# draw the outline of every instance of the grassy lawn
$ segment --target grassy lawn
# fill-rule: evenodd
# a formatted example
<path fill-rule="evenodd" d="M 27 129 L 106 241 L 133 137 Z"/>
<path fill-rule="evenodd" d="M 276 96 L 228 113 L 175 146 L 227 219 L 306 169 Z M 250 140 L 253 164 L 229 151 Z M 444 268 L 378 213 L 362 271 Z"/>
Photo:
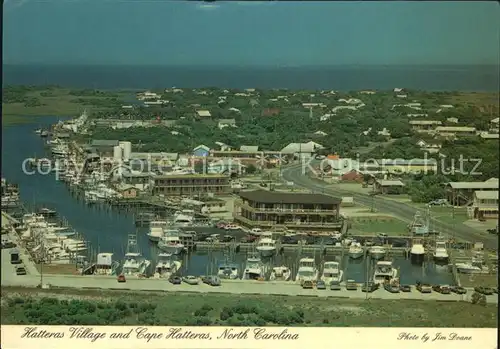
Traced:
<path fill-rule="evenodd" d="M 175 326 L 189 325 L 250 326 L 276 326 L 381 327 L 484 327 L 496 328 L 497 324 L 497 309 L 494 304 L 476 305 L 466 302 L 447 302 L 408 300 L 325 299 L 313 297 L 287 297 L 262 295 L 258 296 L 225 294 L 199 294 L 177 293 L 163 294 L 146 292 L 136 293 L 124 291 L 78 290 L 69 289 L 51 290 L 12 288 L 2 287 L 1 324 L 31 324 L 35 325 L 50 324 L 111 325 L 152 325 Z"/>
<path fill-rule="evenodd" d="M 385 233 L 392 236 L 409 236 L 408 232 L 407 223 L 400 220 L 395 219 L 382 221 L 378 220 L 373 220 L 369 218 L 362 218 L 352 222 L 352 232 L 350 229 L 350 234 L 358 233 L 364 235 L 373 235 L 379 233 Z"/>
<path fill-rule="evenodd" d="M 431 217 L 439 220 L 445 223 L 452 224 L 461 224 L 468 220 L 467 211 L 463 208 L 441 207 L 432 207 L 430 210 Z"/>

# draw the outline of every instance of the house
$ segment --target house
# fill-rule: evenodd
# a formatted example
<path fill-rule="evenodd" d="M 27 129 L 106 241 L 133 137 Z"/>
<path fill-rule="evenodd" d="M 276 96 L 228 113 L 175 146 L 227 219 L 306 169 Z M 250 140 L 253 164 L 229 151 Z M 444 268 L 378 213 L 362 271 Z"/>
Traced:
<path fill-rule="evenodd" d="M 452 117 L 448 118 L 445 120 L 449 123 L 457 124 L 459 122 L 458 118 Z"/>
<path fill-rule="evenodd" d="M 332 114 L 326 113 L 328 114 L 325 114 L 320 117 L 320 121 L 325 121 L 329 120 L 332 115 L 333 117 L 333 114 Z"/>
<path fill-rule="evenodd" d="M 212 194 L 217 195 L 227 195 L 230 191 L 229 177 L 227 175 L 219 174 L 171 174 L 167 175 L 155 176 L 153 179 L 153 195 L 164 194 L 162 195 L 177 196 L 181 196 L 208 195 Z"/>
<path fill-rule="evenodd" d="M 313 154 L 318 150 L 324 148 L 323 146 L 319 144 L 312 141 L 311 141 L 307 143 L 291 143 L 284 147 L 281 151 L 282 154 L 307 154 L 311 155 Z"/>
<path fill-rule="evenodd" d="M 240 152 L 245 153 L 250 153 L 248 154 L 257 153 L 259 152 L 259 146 L 250 146 L 242 145 L 240 148 Z"/>
<path fill-rule="evenodd" d="M 432 154 L 437 153 L 438 153 L 441 148 L 441 144 L 437 143 L 426 142 L 422 140 L 419 140 L 416 144 L 424 151 Z"/>
<path fill-rule="evenodd" d="M 499 191 L 499 183 L 498 178 L 492 178 L 483 182 L 450 182 L 445 185 L 447 199 L 450 204 L 454 206 L 466 206 L 470 205 L 473 201 L 473 196 L 475 191 Z"/>
<path fill-rule="evenodd" d="M 399 93 L 404 91 L 404 88 L 394 88 L 394 90 L 392 90 L 396 93 Z"/>
<path fill-rule="evenodd" d="M 410 120 L 409 123 L 414 131 L 419 132 L 428 132 L 432 131 L 435 127 L 442 124 L 441 121 L 435 120 Z"/>
<path fill-rule="evenodd" d="M 473 202 L 472 206 L 474 209 L 474 218 L 481 219 L 498 219 L 499 200 L 499 191 L 483 191 L 479 190 L 474 192 L 473 197 Z"/>
<path fill-rule="evenodd" d="M 472 136 L 476 135 L 476 128 L 474 127 L 456 126 L 439 126 L 434 129 L 434 133 L 439 136 L 442 137 L 447 137 L 468 136 Z"/>
<path fill-rule="evenodd" d="M 204 145 L 200 145 L 193 149 L 193 155 L 197 157 L 204 157 L 208 156 L 209 152 L 210 152 L 210 148 Z"/>
<path fill-rule="evenodd" d="M 437 161 L 434 159 L 413 159 L 409 160 L 397 159 L 383 159 L 378 161 L 382 168 L 382 170 L 386 171 L 389 173 L 418 173 L 437 172 Z"/>
<path fill-rule="evenodd" d="M 132 185 L 128 184 L 121 184 L 117 186 L 116 190 L 122 197 L 126 199 L 135 198 L 138 196 L 138 189 Z"/>
<path fill-rule="evenodd" d="M 236 127 L 236 120 L 234 119 L 220 119 L 218 123 L 218 128 L 221 129 L 228 127 Z"/>
<path fill-rule="evenodd" d="M 490 132 L 495 133 L 499 133 L 499 119 L 498 117 L 496 118 L 491 120 L 490 123 Z"/>
<path fill-rule="evenodd" d="M 242 113 L 241 112 L 239 109 L 232 107 L 227 110 L 238 113 Z"/>
<path fill-rule="evenodd" d="M 371 95 L 376 94 L 376 91 L 372 91 L 366 90 L 368 91 L 360 91 L 360 94 L 364 94 Z"/>
<path fill-rule="evenodd" d="M 398 98 L 405 98 L 409 97 L 405 94 L 399 94 L 395 96 Z"/>
<path fill-rule="evenodd" d="M 214 143 L 220 147 L 220 151 L 231 151 L 231 147 L 228 145 L 222 142 L 216 142 Z"/>
<path fill-rule="evenodd" d="M 328 134 L 320 130 L 318 132 L 317 130 L 314 134 L 314 135 L 319 136 L 327 136 Z"/>
<path fill-rule="evenodd" d="M 340 99 L 337 101 L 342 102 L 343 102 L 347 104 L 358 105 L 364 103 L 359 99 L 354 98 L 351 98 L 347 99 Z"/>
<path fill-rule="evenodd" d="M 305 108 L 312 108 L 316 107 L 325 108 L 326 106 L 325 104 L 321 103 L 302 103 L 302 106 Z"/>
<path fill-rule="evenodd" d="M 376 180 L 374 184 L 375 186 L 375 192 L 382 194 L 399 194 L 403 193 L 405 187 L 404 183 L 399 180 Z"/>
<path fill-rule="evenodd" d="M 340 176 L 342 181 L 355 182 L 361 183 L 364 182 L 364 174 L 359 171 L 354 169 Z"/>
<path fill-rule="evenodd" d="M 425 113 L 410 113 L 406 115 L 409 117 L 426 117 L 429 115 Z"/>
<path fill-rule="evenodd" d="M 443 108 L 447 108 L 445 109 L 454 108 L 454 106 L 452 105 L 441 105 L 438 107 Z"/>
<path fill-rule="evenodd" d="M 391 134 L 386 128 L 382 128 L 384 129 L 377 132 L 377 134 L 381 136 L 390 137 L 391 135 Z"/>
<path fill-rule="evenodd" d="M 197 116 L 200 117 L 211 117 L 211 115 L 210 111 L 206 110 L 197 110 L 196 113 Z"/>
<path fill-rule="evenodd" d="M 357 107 L 355 106 L 337 106 L 332 109 L 332 113 L 336 113 L 339 110 L 357 110 Z"/>

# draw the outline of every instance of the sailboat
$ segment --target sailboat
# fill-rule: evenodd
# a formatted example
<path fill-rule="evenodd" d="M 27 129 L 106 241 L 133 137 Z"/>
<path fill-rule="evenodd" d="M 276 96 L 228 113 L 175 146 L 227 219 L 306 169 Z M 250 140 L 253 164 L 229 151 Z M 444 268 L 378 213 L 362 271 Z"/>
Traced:
<path fill-rule="evenodd" d="M 134 234 L 129 234 L 128 238 L 127 247 L 127 252 L 125 255 L 124 262 L 122 268 L 122 274 L 127 275 L 144 275 L 151 263 L 151 261 L 145 259 L 139 251 L 138 253 L 137 244 L 137 236 Z"/>

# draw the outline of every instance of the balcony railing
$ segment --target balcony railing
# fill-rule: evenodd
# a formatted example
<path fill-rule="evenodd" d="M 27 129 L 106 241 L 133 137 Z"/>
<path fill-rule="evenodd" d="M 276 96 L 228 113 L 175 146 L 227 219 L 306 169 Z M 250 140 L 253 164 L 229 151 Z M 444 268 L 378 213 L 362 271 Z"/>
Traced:
<path fill-rule="evenodd" d="M 245 223 L 252 225 L 274 226 L 303 227 L 339 227 L 343 222 L 340 220 L 336 222 L 308 222 L 286 221 L 282 222 L 279 224 L 274 221 L 252 220 L 239 215 L 237 213 L 233 213 L 233 218 L 237 219 Z"/>
<path fill-rule="evenodd" d="M 261 212 L 284 213 L 293 213 L 297 214 L 304 213 L 317 214 L 321 214 L 336 215 L 338 211 L 334 210 L 309 209 L 291 208 L 267 208 L 253 207 L 247 204 L 240 202 L 236 202 L 235 204 L 241 207 L 250 211 L 257 212 Z"/>

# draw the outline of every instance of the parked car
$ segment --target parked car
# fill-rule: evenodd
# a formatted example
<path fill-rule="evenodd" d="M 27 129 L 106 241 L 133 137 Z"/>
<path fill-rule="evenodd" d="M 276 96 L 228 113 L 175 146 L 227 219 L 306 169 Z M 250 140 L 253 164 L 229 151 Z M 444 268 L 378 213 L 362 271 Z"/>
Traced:
<path fill-rule="evenodd" d="M 169 282 L 175 285 L 181 284 L 182 282 L 182 281 L 181 277 L 177 276 L 174 275 L 169 278 Z"/>
<path fill-rule="evenodd" d="M 432 286 L 433 291 L 443 294 L 450 294 L 451 292 L 450 287 L 446 285 L 436 285 Z"/>
<path fill-rule="evenodd" d="M 411 286 L 409 285 L 400 285 L 400 288 L 401 292 L 411 292 Z"/>
<path fill-rule="evenodd" d="M 341 290 L 340 282 L 336 281 L 331 281 L 329 287 L 330 285 L 330 290 L 332 290 L 336 291 Z"/>
<path fill-rule="evenodd" d="M 450 291 L 457 294 L 466 294 L 467 292 L 468 291 L 464 288 L 460 286 L 454 286 L 450 288 Z"/>
<path fill-rule="evenodd" d="M 444 206 L 448 205 L 448 201 L 445 199 L 438 199 L 429 202 L 428 205 L 433 206 Z"/>
<path fill-rule="evenodd" d="M 479 287 L 475 287 L 474 290 L 475 291 L 481 294 L 488 295 L 493 295 L 494 291 L 492 288 L 488 287 L 478 286 Z"/>
<path fill-rule="evenodd" d="M 303 289 L 312 289 L 313 287 L 313 282 L 309 280 L 306 280 L 301 282 L 301 285 Z"/>
<path fill-rule="evenodd" d="M 416 287 L 419 292 L 424 293 L 432 293 L 432 286 L 429 284 L 418 282 L 417 281 Z"/>
<path fill-rule="evenodd" d="M 25 267 L 21 266 L 17 266 L 16 269 L 16 274 L 19 275 L 26 275 L 27 273 Z"/>
<path fill-rule="evenodd" d="M 199 284 L 200 280 L 198 277 L 193 276 L 189 275 L 191 276 L 186 276 L 182 278 L 182 281 L 190 285 L 195 285 Z"/>
<path fill-rule="evenodd" d="M 120 283 L 122 283 L 126 282 L 126 279 L 124 275 L 122 274 L 121 274 L 117 277 L 117 281 Z"/>
<path fill-rule="evenodd" d="M 369 293 L 373 292 L 379 288 L 379 284 L 376 284 L 372 282 L 368 282 L 366 285 L 366 283 L 361 287 L 361 291 L 363 292 L 367 292 Z"/>
<path fill-rule="evenodd" d="M 221 286 L 221 281 L 219 277 L 217 276 L 211 276 L 210 279 L 209 285 L 212 286 Z"/>
<path fill-rule="evenodd" d="M 324 281 L 322 280 L 318 280 L 316 283 L 316 288 L 319 290 L 324 290 L 326 289 L 326 285 Z"/>
<path fill-rule="evenodd" d="M 205 275 L 201 276 L 200 277 L 200 278 L 202 282 L 202 283 L 207 284 L 209 284 L 210 280 L 210 277 L 208 276 L 203 276 Z"/>
<path fill-rule="evenodd" d="M 353 280 L 347 280 L 346 285 L 346 290 L 357 290 L 358 288 L 358 287 L 357 283 Z"/>

